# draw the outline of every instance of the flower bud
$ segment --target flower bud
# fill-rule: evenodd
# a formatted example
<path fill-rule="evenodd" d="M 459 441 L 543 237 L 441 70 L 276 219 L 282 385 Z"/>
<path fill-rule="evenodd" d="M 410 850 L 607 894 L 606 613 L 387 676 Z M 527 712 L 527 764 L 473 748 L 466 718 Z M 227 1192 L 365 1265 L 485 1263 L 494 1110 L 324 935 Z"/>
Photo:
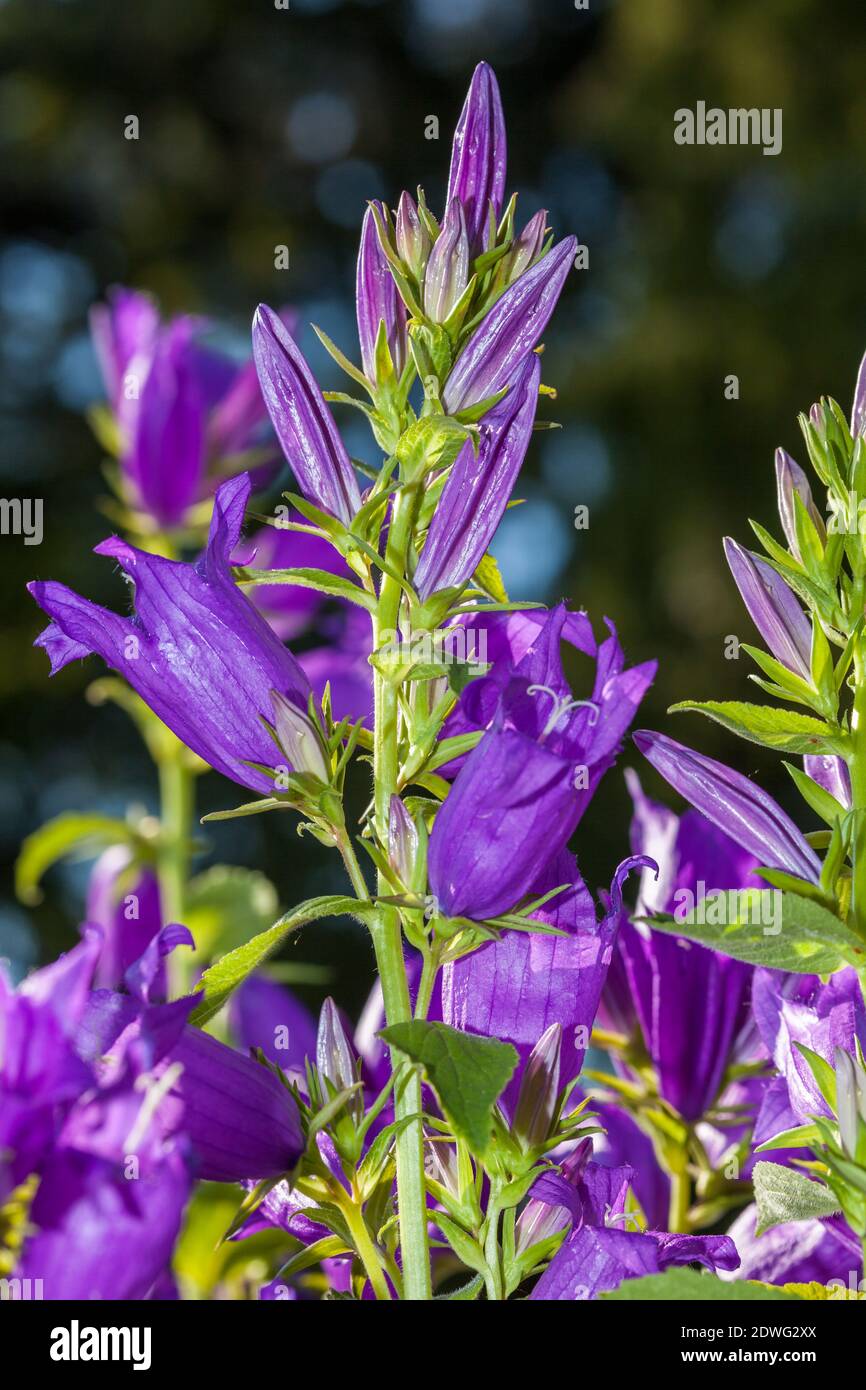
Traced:
<path fill-rule="evenodd" d="M 542 209 L 531 218 L 515 241 L 508 255 L 504 258 L 506 278 L 507 283 L 512 283 L 531 266 L 541 253 L 545 238 L 547 217 L 547 211 Z"/>
<path fill-rule="evenodd" d="M 433 247 L 428 260 L 424 288 L 424 311 L 436 324 L 445 322 L 466 288 L 469 277 L 469 244 L 464 213 L 460 202 L 455 197 L 449 204 L 440 234 Z"/>
<path fill-rule="evenodd" d="M 773 655 L 797 676 L 811 685 L 811 625 L 793 592 L 775 570 L 758 557 L 740 546 L 729 538 L 724 541 L 725 553 L 733 576 L 749 614 Z"/>
<path fill-rule="evenodd" d="M 396 213 L 395 230 L 396 247 L 399 255 L 412 273 L 420 282 L 432 245 L 430 236 L 418 213 L 415 202 L 405 190 L 401 195 Z"/>
<path fill-rule="evenodd" d="M 381 324 L 385 325 L 385 336 L 395 370 L 399 373 L 404 365 L 406 356 L 406 311 L 397 291 L 386 257 L 381 248 L 372 207 L 368 207 L 363 222 L 357 266 L 356 289 L 356 307 L 359 338 L 364 373 L 372 383 L 377 384 L 376 346 Z"/>
<path fill-rule="evenodd" d="M 326 784 L 331 780 L 323 747 L 318 732 L 307 714 L 298 706 L 276 691 L 271 691 L 271 698 L 274 714 L 274 725 L 277 738 L 293 771 L 301 773 L 310 773 Z"/>
<path fill-rule="evenodd" d="M 794 492 L 798 493 L 804 503 L 821 539 L 825 538 L 825 525 L 814 502 L 806 474 L 784 449 L 778 448 L 775 455 L 778 507 L 781 524 L 791 552 L 798 561 L 802 559 L 797 539 L 794 508 Z"/>
<path fill-rule="evenodd" d="M 394 793 L 390 802 L 388 856 L 390 864 L 403 886 L 411 888 L 418 847 L 418 830 L 413 820 L 400 797 Z"/>
<path fill-rule="evenodd" d="M 558 1102 L 562 1032 L 561 1024 L 554 1022 L 545 1032 L 533 1048 L 527 1061 L 520 1087 L 513 1126 L 515 1133 L 531 1147 L 543 1145 L 550 1135 Z"/>
<path fill-rule="evenodd" d="M 339 1012 L 332 998 L 328 997 L 323 1003 L 319 1020 L 316 1049 L 316 1063 L 320 1078 L 329 1081 L 337 1092 L 354 1085 L 358 1079 L 355 1056 L 346 1034 Z M 360 1118 L 363 1113 L 363 1098 L 356 1092 L 349 1107 L 355 1118 Z"/>
<path fill-rule="evenodd" d="M 522 1254 L 539 1242 L 553 1235 L 575 1220 L 575 1212 L 564 1203 L 560 1206 L 537 1197 L 531 1195 L 518 1219 L 515 1232 L 517 1253 Z M 572 1205 L 576 1207 L 577 1191 L 592 1152 L 592 1141 L 587 1139 L 580 1142 L 562 1163 L 560 1170 L 562 1179 L 575 1191 Z"/>
<path fill-rule="evenodd" d="M 841 1144 L 846 1153 L 851 1157 L 855 1155 L 857 1147 L 859 1111 L 858 1107 L 858 1069 L 852 1055 L 837 1045 L 835 1052 L 835 1068 L 837 1103 L 837 1114 Z"/>

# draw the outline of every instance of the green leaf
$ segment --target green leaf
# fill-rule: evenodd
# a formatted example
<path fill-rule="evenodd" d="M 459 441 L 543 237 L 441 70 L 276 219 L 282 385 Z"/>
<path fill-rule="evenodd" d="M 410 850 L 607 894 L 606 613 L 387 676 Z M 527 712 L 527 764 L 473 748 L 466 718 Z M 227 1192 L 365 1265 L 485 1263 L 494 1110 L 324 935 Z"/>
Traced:
<path fill-rule="evenodd" d="M 772 968 L 803 973 L 831 974 L 846 964 L 863 965 L 864 943 L 836 916 L 812 900 L 790 893 L 782 893 L 781 912 L 772 923 L 764 922 L 758 892 L 732 889 L 737 897 L 725 896 L 735 911 L 720 913 L 726 919 L 721 922 L 699 920 L 712 915 L 708 898 L 682 921 L 668 914 L 641 919 L 658 930 L 699 942 L 736 959 Z"/>
<path fill-rule="evenodd" d="M 238 867 L 216 865 L 191 880 L 186 891 L 184 903 L 184 922 L 193 934 L 198 954 L 207 956 L 219 951 L 230 950 L 263 932 L 274 921 L 279 905 L 277 893 L 271 882 L 260 872 Z"/>
<path fill-rule="evenodd" d="M 797 1170 L 772 1163 L 761 1161 L 755 1165 L 753 1176 L 755 1198 L 758 1210 L 756 1232 L 758 1236 L 778 1225 L 787 1222 L 813 1219 L 830 1216 L 840 1211 L 840 1205 L 833 1193 L 822 1183 L 812 1180 Z"/>
<path fill-rule="evenodd" d="M 204 1026 L 223 1006 L 233 991 L 278 948 L 291 932 L 308 923 L 326 916 L 358 915 L 365 905 L 354 898 L 336 895 L 319 897 L 306 901 L 281 918 L 270 928 L 224 956 L 205 972 L 200 983 L 205 995 L 190 1017 L 190 1021 L 197 1026 Z"/>
<path fill-rule="evenodd" d="M 56 862 L 73 851 L 82 857 L 94 857 L 104 849 L 116 844 L 127 844 L 133 842 L 134 836 L 130 826 L 123 821 L 102 815 L 66 812 L 47 822 L 25 839 L 15 867 L 15 883 L 17 896 L 25 903 L 37 903 L 41 897 L 39 884 L 44 873 Z"/>
<path fill-rule="evenodd" d="M 483 1153 L 489 1144 L 493 1106 L 512 1076 L 518 1061 L 518 1054 L 512 1046 L 494 1039 L 462 1032 L 442 1023 L 415 1020 L 389 1026 L 379 1034 L 391 1045 L 422 1066 L 456 1132 L 466 1139 L 475 1152 Z"/>
<path fill-rule="evenodd" d="M 815 1124 L 804 1124 L 781 1132 L 772 1138 L 757 1146 L 755 1152 L 760 1153 L 779 1149 L 807 1147 L 821 1140 L 820 1132 Z"/>
<path fill-rule="evenodd" d="M 435 1301 L 475 1301 L 485 1284 L 481 1275 L 476 1275 L 474 1278 L 451 1292 L 433 1296 Z"/>
<path fill-rule="evenodd" d="M 376 599 L 350 580 L 324 571 L 312 568 L 285 568 L 261 570 L 247 567 L 238 567 L 235 571 L 238 584 L 245 587 L 261 584 L 289 584 L 312 589 L 330 596 L 348 600 L 371 612 L 375 611 Z"/>
<path fill-rule="evenodd" d="M 843 731 L 820 720 L 792 711 L 734 701 L 716 702 L 683 701 L 671 706 L 668 712 L 697 712 L 705 714 L 738 736 L 766 747 L 798 754 L 845 753 L 846 741 Z"/>
<path fill-rule="evenodd" d="M 473 582 L 496 602 L 509 603 L 509 597 L 504 585 L 496 560 L 491 553 L 487 552 L 480 561 L 473 577 Z"/>
<path fill-rule="evenodd" d="M 834 827 L 843 809 L 839 802 L 823 787 L 799 768 L 785 760 L 783 764 L 794 781 L 801 795 L 813 811 L 830 826 Z"/>
<path fill-rule="evenodd" d="M 674 1267 L 659 1275 L 651 1275 L 636 1279 L 626 1279 L 616 1290 L 600 1294 L 601 1299 L 615 1301 L 798 1301 L 796 1295 L 784 1292 L 780 1288 L 753 1281 L 740 1281 L 728 1282 L 708 1273 L 703 1274 L 683 1267 Z"/>
<path fill-rule="evenodd" d="M 437 1219 L 436 1223 L 453 1251 L 466 1266 L 481 1275 L 488 1271 L 488 1266 L 482 1249 L 475 1239 L 442 1212 L 437 1212 Z"/>

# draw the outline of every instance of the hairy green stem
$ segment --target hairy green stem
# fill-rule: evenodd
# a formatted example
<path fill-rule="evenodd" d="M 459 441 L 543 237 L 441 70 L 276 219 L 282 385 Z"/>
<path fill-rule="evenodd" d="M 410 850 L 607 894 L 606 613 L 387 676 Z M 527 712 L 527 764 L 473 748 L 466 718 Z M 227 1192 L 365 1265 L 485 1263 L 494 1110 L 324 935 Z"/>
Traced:
<path fill-rule="evenodd" d="M 190 835 L 193 806 L 193 777 L 184 762 L 184 751 L 179 743 L 168 748 L 158 762 L 161 814 L 161 828 L 157 864 L 162 924 L 183 922 L 190 857 Z M 176 950 L 169 959 L 172 998 L 187 992 L 188 980 L 188 953 Z"/>
<path fill-rule="evenodd" d="M 671 1233 L 687 1233 L 689 1229 L 688 1213 L 691 1202 L 691 1182 L 687 1169 L 670 1173 L 670 1181 L 671 1185 L 668 1228 Z"/>
<path fill-rule="evenodd" d="M 341 1208 L 358 1255 L 378 1301 L 391 1301 L 391 1295 L 378 1252 L 371 1237 L 362 1213 L 355 1203 L 347 1201 Z"/>
<path fill-rule="evenodd" d="M 866 938 L 866 653 L 863 648 L 862 639 L 858 638 L 854 653 L 854 699 L 851 722 L 852 749 L 848 759 L 852 792 L 852 806 L 855 816 L 852 852 L 852 911 L 858 933 Z"/>
<path fill-rule="evenodd" d="M 405 1299 L 419 1302 L 430 1299 L 432 1294 L 428 1240 L 420 1079 L 415 1069 L 408 1069 L 395 1087 L 395 1119 L 418 1116 L 399 1133 L 396 1140 L 397 1199 Z M 375 716 L 374 753 L 375 822 L 379 843 L 387 845 L 391 795 L 397 790 L 399 763 L 399 706 L 397 689 L 387 677 L 376 671 L 374 681 Z M 381 984 L 387 1024 L 409 1021 L 412 1016 L 398 913 L 392 908 L 381 908 L 371 931 Z M 397 573 L 403 574 L 412 518 L 412 497 L 398 492 L 392 516 L 387 549 L 388 562 Z M 401 590 L 398 581 L 386 575 L 382 581 L 373 634 L 374 650 L 398 627 Z M 391 1048 L 391 1067 L 395 1072 L 405 1059 L 398 1049 Z M 388 895 L 390 887 L 380 874 L 379 893 Z"/>

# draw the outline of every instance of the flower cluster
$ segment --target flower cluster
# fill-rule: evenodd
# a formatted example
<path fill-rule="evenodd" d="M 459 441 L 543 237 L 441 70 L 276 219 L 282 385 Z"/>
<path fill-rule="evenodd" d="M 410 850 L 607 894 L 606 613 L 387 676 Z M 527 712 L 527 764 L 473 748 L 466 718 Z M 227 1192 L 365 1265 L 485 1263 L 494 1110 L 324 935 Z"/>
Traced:
<path fill-rule="evenodd" d="M 510 599 L 489 548 L 530 446 L 543 387 L 541 341 L 575 259 L 575 237 L 552 241 L 543 209 L 518 228 L 515 196 L 507 201 L 505 128 L 496 77 L 479 64 L 455 132 L 445 207 L 437 218 L 421 191 L 366 210 L 357 263 L 357 354 L 318 334 L 352 388 L 323 394 L 295 339 L 293 316 L 259 305 L 252 326 L 252 362 L 235 368 L 204 345 L 204 327 L 186 317 L 163 324 L 147 297 L 117 290 L 92 320 L 110 404 L 93 418 L 117 458 L 118 534 L 96 547 L 131 583 L 134 611 L 120 616 L 51 579 L 29 586 L 50 622 L 37 639 L 55 672 L 94 654 L 113 672 L 94 688 L 130 712 L 160 772 L 161 817 L 66 817 L 22 867 L 23 889 L 56 854 L 99 844 L 81 943 L 15 988 L 0 975 L 0 1262 L 18 1280 L 43 1280 L 46 1297 L 217 1297 L 399 1299 L 592 1299 L 685 1265 L 709 1298 L 725 1279 L 830 1281 L 859 1268 L 866 1225 L 866 1020 L 862 1000 L 866 902 L 859 810 L 866 797 L 866 672 L 862 630 L 866 557 L 861 537 L 828 533 L 796 464 L 779 456 L 779 500 L 788 551 L 759 529 L 768 560 L 727 543 L 731 571 L 770 654 L 751 647 L 763 688 L 811 714 L 741 704 L 700 706 L 732 729 L 805 758 L 791 775 L 828 830 L 807 835 L 751 780 L 658 734 L 636 733 L 637 749 L 694 807 L 680 817 L 648 797 L 632 772 L 633 833 L 594 897 L 571 844 L 656 675 L 654 661 L 628 663 L 616 626 L 560 603 L 549 609 Z M 255 871 L 216 866 L 192 873 L 194 778 L 211 767 L 254 798 L 215 817 L 291 812 L 335 857 L 345 884 L 279 914 L 277 890 Z M 278 980 L 270 959 L 295 929 L 340 914 L 370 933 L 378 979 L 356 1029 L 327 998 L 317 1024 Z M 862 389 L 850 429 L 830 402 L 804 422 L 811 456 L 838 509 L 864 468 Z M 361 469 L 347 452 L 332 405 L 360 410 L 384 456 L 378 471 Z M 201 1273 L 178 1238 L 182 1220 L 209 1225 L 221 1211 L 222 1255 Z M 358 825 L 346 814 L 345 785 L 373 768 L 369 803 Z M 280 453 L 295 483 L 272 512 Z M 318 643 L 295 655 L 286 643 L 314 629 Z M 243 538 L 253 490 L 261 527 Z M 847 680 L 854 708 L 839 709 Z"/>

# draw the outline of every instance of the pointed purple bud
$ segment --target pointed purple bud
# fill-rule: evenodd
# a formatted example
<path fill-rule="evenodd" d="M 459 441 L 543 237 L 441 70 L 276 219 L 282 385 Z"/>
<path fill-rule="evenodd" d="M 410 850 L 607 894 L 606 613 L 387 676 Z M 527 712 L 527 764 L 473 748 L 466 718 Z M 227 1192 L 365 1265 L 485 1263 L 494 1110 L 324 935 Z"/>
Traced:
<path fill-rule="evenodd" d="M 424 287 L 424 311 L 433 322 L 445 323 L 466 288 L 469 278 L 469 244 L 463 208 L 457 199 L 452 199 L 449 203 L 439 236 L 434 244 L 427 263 Z"/>
<path fill-rule="evenodd" d="M 415 586 L 423 602 L 435 591 L 463 585 L 469 580 L 486 551 L 505 510 L 530 441 L 538 396 L 541 369 L 538 357 L 532 353 L 511 391 L 484 417 L 478 441 L 467 440 L 454 463 L 429 529 L 427 538 L 415 575 Z"/>
<path fill-rule="evenodd" d="M 395 239 L 398 253 L 411 272 L 420 282 L 432 245 L 430 234 L 419 216 L 415 202 L 405 190 L 400 196 L 395 221 Z"/>
<path fill-rule="evenodd" d="M 512 283 L 531 267 L 541 253 L 544 243 L 547 226 L 547 211 L 542 209 L 531 218 L 515 241 L 508 255 L 504 258 L 505 274 L 508 283 Z"/>
<path fill-rule="evenodd" d="M 757 857 L 760 865 L 783 870 L 814 883 L 820 880 L 820 862 L 800 831 L 772 798 L 751 780 L 723 764 L 698 753 L 659 733 L 641 729 L 632 736 L 638 749 L 675 790 L 740 846 Z"/>
<path fill-rule="evenodd" d="M 542 1146 L 550 1136 L 558 1104 L 562 1037 L 561 1023 L 554 1022 L 546 1030 L 530 1053 L 520 1085 L 513 1126 L 514 1132 L 531 1148 Z"/>
<path fill-rule="evenodd" d="M 388 857 L 390 864 L 402 885 L 407 887 L 412 886 L 418 846 L 418 829 L 400 797 L 394 793 L 390 800 Z"/>
<path fill-rule="evenodd" d="M 316 1064 L 320 1077 L 328 1081 L 337 1093 L 354 1085 L 358 1079 L 354 1053 L 348 1039 L 338 1010 L 333 1000 L 329 996 L 323 1003 L 319 1019 L 316 1049 Z M 357 1092 L 348 1106 L 351 1112 L 358 1119 L 363 1114 L 363 1099 Z"/>
<path fill-rule="evenodd" d="M 791 552 L 798 560 L 802 560 L 797 539 L 794 508 L 794 492 L 798 493 L 818 531 L 819 536 L 823 539 L 825 535 L 824 522 L 814 502 L 808 479 L 805 473 L 784 449 L 778 447 L 775 456 L 778 508 L 781 524 Z"/>
<path fill-rule="evenodd" d="M 370 382 L 376 384 L 376 344 L 380 323 L 384 322 L 386 337 L 395 369 L 400 374 L 406 359 L 406 310 L 399 296 L 386 258 L 381 248 L 372 207 L 368 207 L 363 220 L 357 268 L 356 287 L 356 308 L 359 339 L 364 372 Z"/>
<path fill-rule="evenodd" d="M 306 712 L 279 692 L 271 691 L 271 698 L 274 714 L 274 726 L 276 734 L 291 769 L 297 772 L 311 774 L 326 784 L 331 780 L 325 754 L 318 732 Z"/>
<path fill-rule="evenodd" d="M 426 1137 L 424 1141 L 425 1163 L 425 1170 L 429 1178 L 438 1183 L 454 1198 L 459 1202 L 461 1195 L 461 1188 L 457 1150 L 453 1143 L 438 1142 Z"/>
<path fill-rule="evenodd" d="M 793 592 L 778 573 L 767 563 L 729 538 L 725 538 L 724 546 L 726 558 L 747 610 L 771 652 L 779 661 L 808 684 L 812 684 L 810 655 L 812 637 L 811 624 Z"/>
<path fill-rule="evenodd" d="M 281 446 L 305 497 L 349 526 L 361 504 L 360 494 L 353 469 L 330 412 L 306 362 L 278 315 L 266 305 L 259 305 L 253 321 L 253 353 L 265 403 Z"/>
<path fill-rule="evenodd" d="M 859 367 L 851 415 L 851 434 L 855 439 L 866 431 L 866 354 L 864 354 Z"/>
<path fill-rule="evenodd" d="M 849 770 L 843 758 L 832 755 L 805 755 L 803 759 L 804 772 L 839 802 L 845 810 L 850 810 L 852 805 L 852 790 Z"/>
<path fill-rule="evenodd" d="M 447 202 L 458 197 L 465 208 L 470 244 L 475 255 L 486 245 L 490 203 L 498 223 L 504 197 L 507 153 L 505 123 L 498 85 L 492 68 L 482 61 L 475 69 L 454 135 L 447 196 Z"/>
<path fill-rule="evenodd" d="M 473 333 L 445 384 L 441 399 L 446 411 L 452 414 L 485 400 L 509 385 L 528 355 L 538 343 L 550 319 L 573 263 L 577 245 L 576 238 L 571 236 L 563 240 L 504 292 Z"/>

